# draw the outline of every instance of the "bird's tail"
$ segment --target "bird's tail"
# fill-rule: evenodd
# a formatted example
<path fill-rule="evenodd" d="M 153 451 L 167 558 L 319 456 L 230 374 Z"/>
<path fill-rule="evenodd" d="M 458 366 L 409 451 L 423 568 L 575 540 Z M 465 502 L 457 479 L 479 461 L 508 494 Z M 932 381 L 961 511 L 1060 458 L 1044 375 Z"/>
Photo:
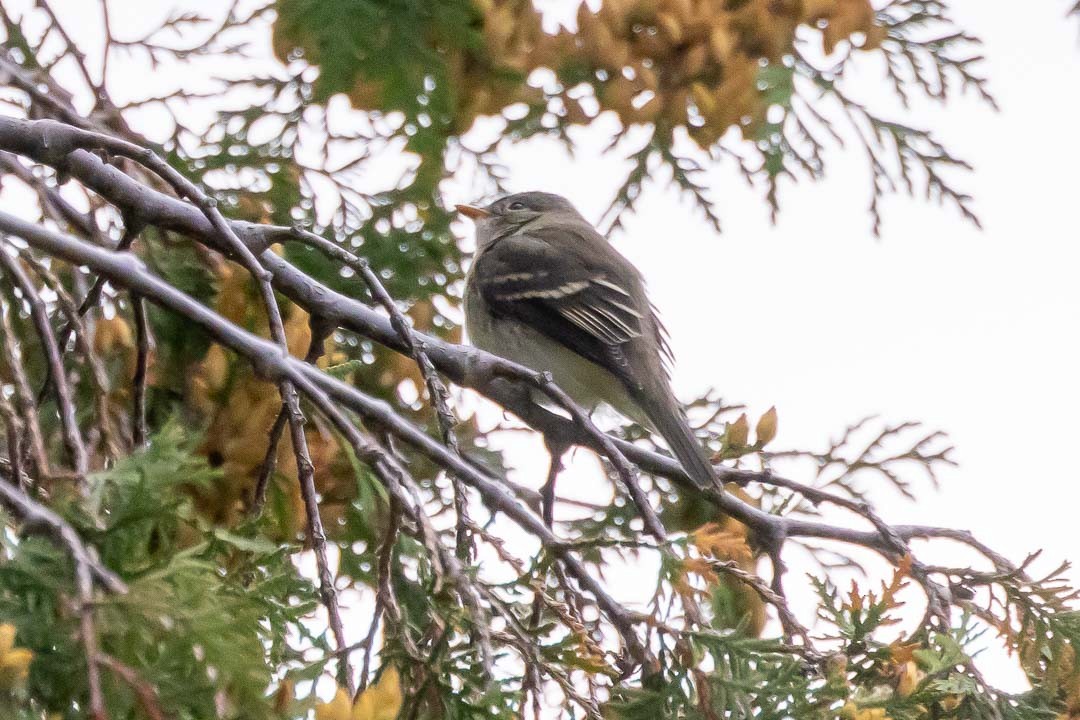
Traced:
<path fill-rule="evenodd" d="M 648 417 L 655 430 L 662 436 L 690 479 L 700 487 L 716 486 L 717 477 L 707 456 L 705 447 L 690 427 L 684 410 L 672 394 L 668 392 L 642 392 L 634 399 Z"/>

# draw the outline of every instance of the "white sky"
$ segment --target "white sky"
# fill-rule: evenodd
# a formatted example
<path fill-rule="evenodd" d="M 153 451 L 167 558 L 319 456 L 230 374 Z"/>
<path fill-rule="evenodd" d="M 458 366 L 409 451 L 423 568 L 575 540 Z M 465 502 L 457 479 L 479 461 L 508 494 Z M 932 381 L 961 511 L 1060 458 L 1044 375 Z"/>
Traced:
<path fill-rule="evenodd" d="M 1020 4 L 957 0 L 951 4 L 963 28 L 985 39 L 986 72 L 1003 111 L 995 114 L 973 98 L 950 103 L 946 110 L 919 102 L 902 121 L 935 129 L 938 138 L 977 169 L 956 182 L 973 193 L 986 230 L 978 232 L 954 212 L 904 198 L 886 199 L 883 238 L 870 234 L 868 176 L 856 152 L 831 151 L 829 180 L 784 188 L 779 225 L 770 226 L 765 205 L 729 165 L 710 174 L 711 186 L 723 209 L 724 233 L 718 237 L 675 191 L 651 184 L 613 242 L 643 270 L 673 338 L 676 388 L 686 398 L 716 387 L 727 400 L 748 403 L 753 416 L 776 404 L 781 422 L 777 446 L 816 447 L 865 414 L 876 414 L 889 421 L 919 419 L 951 433 L 961 466 L 945 472 L 941 493 L 925 488 L 917 505 L 883 494 L 885 519 L 966 528 L 1016 561 L 1032 550 L 1045 548 L 1048 565 L 1074 555 L 1080 394 L 1080 299 L 1076 169 L 1080 153 L 1080 22 L 1065 20 L 1066 2 L 1050 0 Z M 571 160 L 555 143 L 537 139 L 505 152 L 513 188 L 553 190 L 571 197 L 587 217 L 598 220 L 613 194 L 622 164 L 617 157 L 597 158 L 604 132 L 581 131 L 581 152 Z M 114 26 L 122 33 L 148 27 L 177 3 L 112 0 Z M 849 77 L 849 95 L 892 107 L 877 67 Z M 61 16 L 84 18 L 72 31 L 79 39 L 98 35 L 93 2 L 53 0 Z M 120 99 L 143 96 L 145 75 L 121 65 L 110 82 Z M 537 485 L 543 480 L 539 453 L 524 447 L 522 480 Z M 216 11 L 220 3 L 200 0 L 180 4 Z M 151 115 L 141 129 L 155 135 Z"/>

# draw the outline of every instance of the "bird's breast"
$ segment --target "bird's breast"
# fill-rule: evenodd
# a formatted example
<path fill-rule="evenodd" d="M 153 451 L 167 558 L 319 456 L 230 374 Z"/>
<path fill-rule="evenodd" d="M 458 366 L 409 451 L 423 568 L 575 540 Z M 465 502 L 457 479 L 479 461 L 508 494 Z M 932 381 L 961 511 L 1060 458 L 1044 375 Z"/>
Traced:
<path fill-rule="evenodd" d="M 469 342 L 476 347 L 538 371 L 551 373 L 556 384 L 570 395 L 579 405 L 591 411 L 603 402 L 635 421 L 642 422 L 644 415 L 630 397 L 623 385 L 613 374 L 521 322 L 514 319 L 494 315 L 473 283 L 467 283 L 464 301 L 465 311 L 465 331 Z"/>

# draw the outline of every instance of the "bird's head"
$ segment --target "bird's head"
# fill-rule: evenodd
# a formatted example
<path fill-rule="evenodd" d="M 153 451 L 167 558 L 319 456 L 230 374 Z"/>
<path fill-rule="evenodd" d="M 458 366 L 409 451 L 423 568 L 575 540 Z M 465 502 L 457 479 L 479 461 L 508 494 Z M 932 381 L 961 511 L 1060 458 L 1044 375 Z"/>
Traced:
<path fill-rule="evenodd" d="M 565 198 L 556 194 L 538 191 L 518 193 L 501 198 L 485 206 L 465 205 L 457 205 L 456 210 L 464 216 L 473 220 L 477 226 L 477 242 L 481 247 L 489 242 L 514 232 L 526 226 L 585 222 L 574 206 Z"/>

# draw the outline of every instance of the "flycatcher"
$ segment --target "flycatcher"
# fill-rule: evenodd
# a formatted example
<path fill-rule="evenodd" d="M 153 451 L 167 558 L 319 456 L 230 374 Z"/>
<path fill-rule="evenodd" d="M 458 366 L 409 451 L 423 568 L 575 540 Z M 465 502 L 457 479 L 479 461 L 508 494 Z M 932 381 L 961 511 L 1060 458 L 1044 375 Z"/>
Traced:
<path fill-rule="evenodd" d="M 668 367 L 672 359 L 665 330 L 647 296 L 642 276 L 564 197 L 544 192 L 525 192 L 502 198 L 485 207 L 458 205 L 457 210 L 476 223 L 477 249 L 465 285 L 466 333 L 474 346 L 539 371 L 546 371 L 579 404 L 592 411 L 601 401 L 662 436 L 692 480 L 702 486 L 717 484 L 716 477 L 702 445 L 689 426 L 683 409 L 671 390 Z"/>

